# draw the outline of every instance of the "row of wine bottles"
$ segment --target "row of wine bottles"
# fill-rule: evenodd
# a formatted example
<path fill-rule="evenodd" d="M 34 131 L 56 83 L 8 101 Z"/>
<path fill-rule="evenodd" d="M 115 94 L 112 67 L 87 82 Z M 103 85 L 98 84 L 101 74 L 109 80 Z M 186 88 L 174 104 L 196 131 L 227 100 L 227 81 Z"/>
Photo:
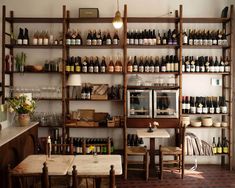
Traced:
<path fill-rule="evenodd" d="M 142 138 L 140 138 L 135 134 L 128 134 L 127 137 L 127 145 L 130 146 L 143 146 L 144 144 L 144 142 Z"/>
<path fill-rule="evenodd" d="M 152 72 L 150 73 L 157 72 L 177 72 L 179 68 L 179 62 L 177 56 L 169 55 L 165 56 L 161 56 L 161 62 L 158 55 L 154 59 L 151 55 L 150 57 L 146 56 L 145 58 L 142 56 L 138 58 L 135 56 L 134 55 L 134 60 L 130 55 L 128 59 L 127 70 L 129 72 Z"/>
<path fill-rule="evenodd" d="M 205 29 L 203 30 L 190 30 L 187 32 L 186 28 L 183 33 L 183 44 L 186 45 L 218 45 L 227 46 L 228 44 L 227 37 L 226 39 L 226 34 L 225 30 L 210 30 L 206 31 Z"/>
<path fill-rule="evenodd" d="M 215 97 L 217 96 L 204 97 L 198 96 L 197 97 L 191 96 L 182 96 L 182 113 L 187 114 L 214 114 L 227 113 L 228 111 L 226 101 L 224 96 Z"/>
<path fill-rule="evenodd" d="M 113 37 L 111 37 L 111 35 L 109 31 L 105 32 L 101 32 L 101 30 L 98 31 L 94 30 L 93 32 L 90 30 L 89 30 L 86 38 L 86 42 L 85 44 L 89 46 L 104 45 L 118 45 L 120 40 L 117 31 L 115 31 Z M 71 30 L 69 29 L 66 34 L 66 44 L 69 45 L 83 45 L 83 41 L 81 35 L 79 31 Z"/>
<path fill-rule="evenodd" d="M 222 139 L 222 143 L 219 136 L 218 138 L 218 142 L 216 144 L 215 137 L 213 137 L 212 147 L 213 153 L 214 154 L 223 154 L 221 153 L 228 154 L 229 152 L 229 147 L 228 145 L 229 141 L 225 138 L 227 137 L 223 137 Z"/>
<path fill-rule="evenodd" d="M 73 142 L 74 154 L 82 154 L 86 153 L 87 154 L 92 153 L 103 154 L 107 154 L 108 152 L 108 139 L 110 139 L 110 145 L 111 153 L 115 152 L 114 151 L 114 147 L 113 140 L 112 138 L 83 138 L 77 137 L 70 140 L 74 141 Z M 90 146 L 94 146 L 94 148 L 92 152 Z M 83 151 L 83 147 L 84 149 L 86 151 Z"/>
<path fill-rule="evenodd" d="M 103 92 L 105 96 L 107 93 L 108 98 L 106 99 L 115 100 L 121 100 L 123 97 L 123 87 L 120 85 L 116 85 L 109 87 L 107 92 L 106 93 L 106 88 L 103 88 L 103 91 L 100 92 Z M 93 89 L 93 85 L 89 83 L 82 83 L 81 92 L 81 99 L 84 100 L 90 100 L 91 98 L 92 93 Z"/>
<path fill-rule="evenodd" d="M 130 32 L 128 29 L 127 34 L 127 44 L 130 45 L 177 45 L 178 43 L 178 34 L 176 30 L 171 31 L 171 29 L 168 30 L 168 32 L 163 32 L 162 36 L 158 30 L 158 32 L 156 36 L 155 29 L 151 30 L 149 29 L 148 31 L 147 29 L 143 30 L 133 30 L 133 28 Z"/>
<path fill-rule="evenodd" d="M 182 59 L 182 72 L 230 72 L 230 66 L 228 57 L 224 58 L 221 56 L 219 61 L 217 55 L 214 59 L 212 56 L 200 56 L 199 58 L 197 55 L 195 59 L 193 56 L 183 56 Z"/>
<path fill-rule="evenodd" d="M 74 72 L 93 73 L 97 73 L 116 72 L 121 72 L 123 71 L 122 64 L 120 57 L 118 57 L 117 56 L 115 64 L 113 59 L 107 58 L 107 62 L 109 63 L 106 63 L 106 58 L 103 56 L 102 58 L 96 57 L 91 56 L 90 58 L 88 57 L 84 57 L 83 59 L 79 56 L 75 57 L 73 56 L 67 58 L 66 67 L 66 72 Z"/>

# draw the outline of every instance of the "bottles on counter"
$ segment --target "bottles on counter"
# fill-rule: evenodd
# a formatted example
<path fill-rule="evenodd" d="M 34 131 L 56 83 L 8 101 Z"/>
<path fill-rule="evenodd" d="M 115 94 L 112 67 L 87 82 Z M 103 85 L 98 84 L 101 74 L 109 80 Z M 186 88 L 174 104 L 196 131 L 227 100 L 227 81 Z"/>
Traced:
<path fill-rule="evenodd" d="M 215 97 L 215 96 L 206 97 L 196 96 L 197 97 L 191 96 L 182 96 L 182 113 L 185 114 L 224 114 L 228 113 L 228 109 L 226 101 L 224 96 Z"/>
<path fill-rule="evenodd" d="M 228 58 L 229 57 L 223 58 L 221 55 L 220 60 L 216 55 L 214 58 L 211 56 L 199 56 L 201 57 L 195 56 L 197 57 L 189 56 L 183 56 L 182 59 L 182 72 L 206 72 L 217 73 L 230 72 L 230 62 Z"/>
<path fill-rule="evenodd" d="M 110 139 L 110 145 L 111 153 L 115 152 L 114 151 L 114 146 L 113 139 L 111 138 L 88 138 L 74 137 L 70 139 L 73 140 L 73 153 L 76 154 L 84 154 L 84 153 L 88 154 L 94 152 L 92 153 L 103 154 L 107 154 L 108 152 L 108 139 Z M 94 146 L 94 150 L 91 152 L 89 148 L 91 145 Z M 84 148 L 84 152 L 83 150 Z"/>
<path fill-rule="evenodd" d="M 162 56 L 160 61 L 158 56 L 154 57 L 152 56 L 148 56 L 144 57 L 142 56 L 137 58 L 135 55 L 133 59 L 131 56 L 129 56 L 127 66 L 127 71 L 130 72 L 138 72 L 142 73 L 145 72 L 149 73 L 160 72 L 178 72 L 179 62 L 177 56 L 169 55 L 165 56 L 167 57 Z"/>
<path fill-rule="evenodd" d="M 120 56 L 116 58 L 116 62 L 112 59 L 106 58 L 103 56 L 102 58 L 96 57 L 91 56 L 90 58 L 85 56 L 86 57 L 82 58 L 79 56 L 76 57 L 72 56 L 70 57 L 68 57 L 66 63 L 66 72 L 73 72 L 92 73 L 104 73 L 111 72 L 109 73 L 116 72 L 123 72 L 122 64 Z"/>
<path fill-rule="evenodd" d="M 178 34 L 176 30 L 173 30 L 173 32 L 170 28 L 167 32 L 163 32 L 162 36 L 159 31 L 156 34 L 155 29 L 151 30 L 152 29 L 139 30 L 135 29 L 137 30 L 132 29 L 127 31 L 127 45 L 177 45 L 178 43 Z"/>
<path fill-rule="evenodd" d="M 26 27 L 24 31 L 22 28 L 19 28 L 19 32 L 17 40 L 17 45 L 29 45 L 29 35 L 28 30 Z"/>
<path fill-rule="evenodd" d="M 187 30 L 185 28 L 184 30 L 183 37 L 182 41 L 184 45 L 202 45 L 207 46 L 214 45 L 227 46 L 228 44 L 228 43 L 225 30 L 207 30 L 207 32 L 204 28 L 204 30 L 198 30 L 192 29 L 194 30 L 189 29 L 187 34 Z"/>
<path fill-rule="evenodd" d="M 142 138 L 140 138 L 135 134 L 128 134 L 127 137 L 127 145 L 130 146 L 144 146 L 144 142 Z"/>

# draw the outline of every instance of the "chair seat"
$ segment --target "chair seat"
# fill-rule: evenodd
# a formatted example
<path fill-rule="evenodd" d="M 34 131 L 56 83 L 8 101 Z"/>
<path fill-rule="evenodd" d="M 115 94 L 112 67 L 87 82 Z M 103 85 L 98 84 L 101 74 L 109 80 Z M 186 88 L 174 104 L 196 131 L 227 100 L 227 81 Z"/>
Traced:
<path fill-rule="evenodd" d="M 182 149 L 180 147 L 176 147 L 166 146 L 165 147 L 161 147 L 160 152 L 164 154 L 170 154 L 168 155 L 173 154 L 171 155 L 177 154 L 181 154 L 182 153 Z"/>
<path fill-rule="evenodd" d="M 145 155 L 147 151 L 148 150 L 144 147 L 136 146 L 130 146 L 132 147 L 127 147 L 127 154 L 130 155 Z"/>

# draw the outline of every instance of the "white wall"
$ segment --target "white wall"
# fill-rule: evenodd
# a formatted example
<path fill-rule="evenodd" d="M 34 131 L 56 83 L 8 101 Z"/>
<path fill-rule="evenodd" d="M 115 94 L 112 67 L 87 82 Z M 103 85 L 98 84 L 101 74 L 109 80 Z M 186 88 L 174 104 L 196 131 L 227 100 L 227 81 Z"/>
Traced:
<path fill-rule="evenodd" d="M 235 4 L 235 0 L 173 0 L 124 0 L 120 0 L 120 9 L 123 13 L 123 5 L 128 4 L 128 16 L 144 16 L 148 17 L 153 16 L 166 16 L 170 11 L 174 12 L 174 10 L 179 9 L 179 5 L 183 4 L 183 16 L 188 17 L 220 17 L 221 11 L 226 5 Z M 78 17 L 78 8 L 83 7 L 90 8 L 94 7 L 99 8 L 100 16 L 103 17 L 109 17 L 113 16 L 116 9 L 116 1 L 106 0 L 68 0 L 42 0 L 38 1 L 34 0 L 1 0 L 0 5 L 6 5 L 8 14 L 10 10 L 14 10 L 14 16 L 39 17 L 62 17 L 62 5 L 65 5 L 70 12 L 71 17 Z M 200 83 L 204 83 L 203 87 L 204 91 L 195 89 L 196 79 L 189 76 L 185 76 L 183 83 L 183 95 L 219 95 L 221 88 L 211 87 L 208 81 L 208 76 L 202 76 Z M 80 135 L 87 136 L 102 136 L 109 135 L 114 137 L 115 146 L 118 148 L 122 147 L 122 130 L 111 130 L 99 129 L 95 130 L 77 129 L 70 132 L 74 136 Z M 61 51 L 47 50 L 29 50 L 27 53 L 29 61 L 36 64 L 44 61 L 44 58 L 51 59 L 61 56 Z M 59 78 L 37 77 L 31 76 L 25 82 L 21 82 L 22 78 L 20 75 L 15 82 L 19 84 L 24 84 L 24 86 L 39 85 L 49 82 L 55 84 L 59 84 L 60 82 Z M 160 50 L 156 51 L 152 50 L 129 50 L 128 54 L 133 55 L 137 53 L 141 55 L 163 55 L 174 52 L 170 50 Z M 212 140 L 212 135 L 219 135 L 218 130 L 208 131 L 199 129 L 194 131 L 199 137 L 204 139 L 210 143 Z M 220 51 L 200 50 L 186 50 L 182 53 L 185 55 L 216 55 L 220 56 L 221 52 Z M 31 32 L 35 31 L 35 29 L 47 29 L 51 32 L 56 33 L 58 29 L 61 30 L 61 26 L 44 24 L 39 26 L 29 24 L 27 27 L 31 28 Z M 146 25 L 138 24 L 131 24 L 127 27 L 140 28 L 165 28 L 172 27 L 172 25 L 165 24 L 150 24 Z M 60 105 L 57 103 L 50 103 L 49 106 L 46 102 L 42 102 L 43 104 L 38 108 L 41 110 L 51 111 L 53 109 L 60 112 Z M 101 110 L 110 110 L 115 114 L 115 106 L 112 104 L 96 104 L 94 108 Z M 118 51 L 100 50 L 93 50 L 92 54 L 101 56 L 102 55 L 117 55 Z M 105 27 L 112 29 L 111 23 L 102 25 L 96 24 L 91 25 L 85 25 L 81 26 L 82 30 Z M 199 157 L 199 161 L 202 163 L 219 163 L 220 159 L 216 157 L 209 158 Z M 89 55 L 91 52 L 87 50 L 83 50 L 79 52 L 77 50 L 73 50 L 70 54 L 77 55 Z M 89 108 L 94 107 L 93 104 L 87 105 L 87 103 L 81 104 L 74 103 L 72 108 L 86 107 Z M 189 25 L 184 25 L 184 27 L 203 28 L 206 24 L 197 24 Z M 156 141 L 158 143 L 166 144 L 167 140 L 160 139 Z M 220 26 L 214 25 L 206 25 L 206 28 L 217 28 Z M 44 130 L 40 130 L 39 134 L 46 134 Z M 186 159 L 192 162 L 195 160 L 191 157 Z M 97 82 L 102 82 L 102 78 L 97 78 Z M 2 15 L 2 9 L 0 9 L 0 15 Z M 75 29 L 78 25 L 74 25 Z M 201 88 L 201 84 L 197 86 Z"/>

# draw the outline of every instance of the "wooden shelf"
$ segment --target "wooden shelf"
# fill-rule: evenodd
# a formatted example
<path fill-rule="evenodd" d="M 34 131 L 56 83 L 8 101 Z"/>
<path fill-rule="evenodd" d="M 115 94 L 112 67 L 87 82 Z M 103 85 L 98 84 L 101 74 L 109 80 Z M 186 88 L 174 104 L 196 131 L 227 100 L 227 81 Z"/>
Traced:
<path fill-rule="evenodd" d="M 170 48 L 172 49 L 179 48 L 179 45 L 127 45 L 127 48 L 131 49 L 132 48 L 136 48 L 136 49 L 140 48 L 141 49 L 146 49 L 144 48 L 149 49 L 170 49 Z"/>
<path fill-rule="evenodd" d="M 39 124 L 38 127 L 45 128 L 64 128 L 64 126 L 62 125 L 58 126 L 60 125 L 56 126 L 48 126 L 50 125 L 43 126 Z"/>
<path fill-rule="evenodd" d="M 15 71 L 11 72 L 6 72 L 6 74 L 62 74 L 62 72 L 47 71 L 37 72 L 32 72 L 26 71 L 22 72 Z"/>
<path fill-rule="evenodd" d="M 35 18 L 31 17 L 32 18 L 26 17 L 16 17 L 12 18 L 10 17 L 6 17 L 6 21 L 12 23 L 63 23 L 63 18 L 53 17 L 55 18 L 49 17 L 33 17 Z"/>
<path fill-rule="evenodd" d="M 210 116 L 223 115 L 228 115 L 228 113 L 224 114 L 221 113 L 217 114 L 183 114 L 181 115 L 186 115 L 199 116 Z"/>
<path fill-rule="evenodd" d="M 68 48 L 75 49 L 122 49 L 122 45 L 67 45 L 66 47 Z"/>
<path fill-rule="evenodd" d="M 179 89 L 179 86 L 127 86 L 127 89 L 149 89 L 153 90 L 151 89 L 160 90 L 169 90 L 167 89 L 171 90 L 175 89 Z"/>
<path fill-rule="evenodd" d="M 87 75 L 85 74 L 92 75 L 122 75 L 125 73 L 123 72 L 110 72 L 100 73 L 102 72 L 97 73 L 93 73 L 87 72 L 88 73 L 80 72 L 66 72 L 67 75 L 72 74 L 82 74 Z"/>
<path fill-rule="evenodd" d="M 216 74 L 219 75 L 217 74 L 222 75 L 228 75 L 231 73 L 225 72 L 182 72 L 183 76 L 185 74 L 191 74 L 204 75 L 212 75 Z"/>
<path fill-rule="evenodd" d="M 155 74 L 153 75 L 164 74 L 175 74 L 176 75 L 180 73 L 178 72 L 127 72 L 127 74 L 143 74 L 150 75 Z"/>
<path fill-rule="evenodd" d="M 180 19 L 175 17 L 128 17 L 127 19 L 127 23 L 176 23 L 180 21 Z"/>
<path fill-rule="evenodd" d="M 41 101 L 62 101 L 62 99 L 60 98 L 34 98 L 34 100 Z"/>
<path fill-rule="evenodd" d="M 104 128 L 109 129 L 119 129 L 124 127 L 106 127 L 92 126 L 79 126 L 69 125 L 65 125 L 65 128 L 81 128 L 96 129 Z"/>
<path fill-rule="evenodd" d="M 185 128 L 188 129 L 188 128 L 191 129 L 189 128 L 196 129 L 207 129 L 205 128 L 209 129 L 207 128 L 212 129 L 226 129 L 230 128 L 228 126 L 226 127 L 221 127 L 207 126 L 203 126 L 203 125 L 199 127 L 194 127 L 189 125 Z"/>
<path fill-rule="evenodd" d="M 63 47 L 63 45 L 24 45 L 10 44 L 6 44 L 5 47 L 10 48 L 24 48 L 39 49 L 62 49 Z"/>
<path fill-rule="evenodd" d="M 229 46 L 215 45 L 183 45 L 182 48 L 185 49 L 227 49 L 231 47 Z"/>
<path fill-rule="evenodd" d="M 100 23 L 98 24 L 105 23 L 112 23 L 113 19 L 113 17 L 105 17 L 101 18 L 67 18 L 66 20 L 71 23 Z"/>
<path fill-rule="evenodd" d="M 80 99 L 68 99 L 68 98 L 65 100 L 72 101 L 81 101 L 85 102 L 94 101 L 100 101 L 105 102 L 103 101 L 117 102 L 123 102 L 123 100 L 117 99 L 86 99 L 88 100 Z"/>
<path fill-rule="evenodd" d="M 185 23 L 206 23 L 204 24 L 211 23 L 226 23 L 230 21 L 230 18 L 210 18 L 196 17 L 192 18 L 188 17 L 186 18 L 182 18 L 182 22 Z"/>

